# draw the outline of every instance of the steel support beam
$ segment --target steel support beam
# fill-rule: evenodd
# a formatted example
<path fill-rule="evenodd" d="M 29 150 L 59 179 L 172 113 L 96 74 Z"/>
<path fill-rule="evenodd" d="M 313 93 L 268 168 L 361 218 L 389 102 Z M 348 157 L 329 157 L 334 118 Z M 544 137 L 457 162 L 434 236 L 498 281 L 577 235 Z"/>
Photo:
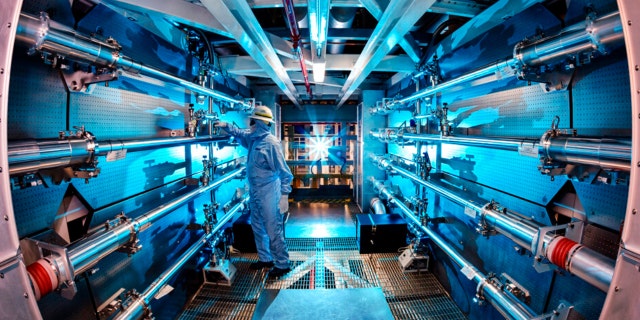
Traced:
<path fill-rule="evenodd" d="M 183 33 L 177 28 L 173 27 L 172 23 L 176 23 L 200 29 L 227 37 L 231 38 L 233 37 L 208 11 L 204 10 L 201 5 L 187 1 L 177 0 L 155 1 L 157 0 L 93 0 L 96 2 L 103 4 L 126 17 L 136 18 L 136 22 L 148 30 L 174 43 L 176 39 L 171 39 L 174 35 L 173 29 L 179 34 Z"/>
<path fill-rule="evenodd" d="M 428 10 L 429 12 L 452 15 L 466 17 L 473 17 L 486 8 L 486 6 L 472 1 L 463 1 L 437 0 L 433 7 Z M 281 8 L 282 4 L 281 0 L 247 0 L 252 9 L 277 8 Z M 331 7 L 363 7 L 363 4 L 361 0 L 331 0 Z M 307 6 L 307 0 L 294 0 L 294 6 L 299 7 Z M 387 0 L 379 0 L 383 2 Z"/>
<path fill-rule="evenodd" d="M 239 2 L 228 0 L 203 0 L 202 3 L 211 13 L 224 27 L 251 57 L 265 70 L 276 84 L 291 101 L 299 108 L 301 108 L 297 92 L 282 63 L 267 36 L 260 26 L 250 7 L 246 2 L 240 1 Z"/>
<path fill-rule="evenodd" d="M 379 63 L 413 26 L 431 6 L 435 0 L 420 1 L 416 0 L 409 1 L 393 0 L 387 7 L 378 24 L 372 36 L 367 43 L 349 76 L 343 88 L 343 92 L 337 105 L 337 108 L 341 107 Z"/>
<path fill-rule="evenodd" d="M 262 73 L 264 78 L 269 76 L 251 56 L 226 56 L 219 59 L 223 69 L 230 74 L 247 75 L 253 75 L 257 73 Z M 409 57 L 405 56 L 392 56 L 388 55 L 381 60 L 373 70 L 375 72 L 405 72 L 409 73 L 415 70 L 415 65 Z M 326 71 L 348 71 L 353 69 L 354 65 L 357 60 L 359 55 L 355 54 L 339 54 L 337 55 L 327 55 Z M 289 72 L 299 71 L 300 68 L 298 62 L 290 59 L 284 59 L 282 62 L 284 69 Z M 310 66 L 309 62 L 307 65 Z"/>
<path fill-rule="evenodd" d="M 402 39 L 398 43 L 401 47 L 413 61 L 415 63 L 419 62 L 421 57 L 420 50 L 415 41 L 411 35 L 407 33 L 403 35 Z M 375 18 L 380 22 L 386 9 L 389 8 L 389 0 L 362 0 L 361 2 L 364 6 L 371 14 Z M 423 13 L 429 10 L 427 7 Z M 424 1 L 433 3 L 435 1 Z M 418 19 L 423 15 L 421 14 Z"/>

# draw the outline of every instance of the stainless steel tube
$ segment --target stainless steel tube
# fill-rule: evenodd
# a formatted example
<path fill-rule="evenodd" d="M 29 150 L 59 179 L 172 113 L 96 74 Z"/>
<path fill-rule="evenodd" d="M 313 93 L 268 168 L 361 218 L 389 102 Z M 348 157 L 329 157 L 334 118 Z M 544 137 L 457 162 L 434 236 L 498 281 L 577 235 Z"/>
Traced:
<path fill-rule="evenodd" d="M 427 88 L 411 95 L 393 102 L 393 104 L 405 104 L 431 95 L 448 89 L 458 85 L 494 74 L 499 71 L 516 65 L 517 59 L 509 59 L 509 60 L 497 63 L 463 75 L 459 77 L 442 83 L 436 86 Z"/>
<path fill-rule="evenodd" d="M 186 137 L 164 138 L 155 138 L 135 140 L 110 140 L 94 142 L 83 139 L 58 139 L 36 140 L 13 141 L 9 143 L 8 151 L 10 170 L 10 174 L 16 174 L 34 172 L 43 169 L 68 166 L 87 162 L 93 151 L 98 156 L 103 156 L 112 151 L 126 150 L 130 152 L 175 146 L 187 144 L 204 143 L 227 140 L 229 136 L 205 136 L 196 138 Z"/>
<path fill-rule="evenodd" d="M 245 102 L 231 97 L 224 94 L 177 77 L 157 69 L 142 64 L 122 55 L 115 49 L 106 45 L 78 35 L 72 30 L 50 21 L 44 13 L 40 18 L 26 13 L 21 13 L 17 31 L 16 40 L 31 46 L 34 50 L 51 52 L 67 57 L 72 60 L 78 60 L 114 68 L 120 67 L 127 72 L 138 73 L 175 84 L 190 90 L 220 100 L 249 107 L 252 107 Z"/>
<path fill-rule="evenodd" d="M 184 204 L 200 195 L 216 188 L 243 173 L 246 168 L 239 168 L 221 177 L 207 186 L 196 189 L 144 214 L 133 221 L 125 222 L 110 230 L 99 231 L 94 235 L 69 248 L 68 253 L 68 257 L 73 270 L 72 274 L 77 275 L 87 270 L 103 258 L 135 238 L 137 232 L 146 228 L 153 223 Z"/>
<path fill-rule="evenodd" d="M 388 171 L 397 173 L 465 207 L 473 210 L 490 226 L 522 247 L 530 251 L 538 250 L 533 247 L 538 237 L 539 230 L 541 226 L 531 221 L 509 213 L 497 212 L 464 197 L 452 191 L 428 181 L 423 180 L 413 173 L 394 164 L 390 161 L 380 156 L 371 156 L 372 161 Z M 569 266 L 561 266 L 588 283 L 606 291 L 611 283 L 615 262 L 611 259 L 588 248 L 581 246 L 568 260 Z M 555 236 L 545 235 L 542 240 L 544 248 L 548 248 Z M 553 252 L 547 250 L 545 253 L 550 260 Z M 384 186 L 374 184 L 377 191 Z M 389 193 L 385 188 L 384 192 Z"/>
<path fill-rule="evenodd" d="M 401 133 L 399 128 L 374 129 L 369 133 L 373 136 L 384 142 L 404 143 L 413 141 L 418 142 L 443 143 L 468 146 L 488 148 L 510 151 L 518 151 L 524 146 L 531 149 L 538 150 L 539 155 L 564 163 L 594 166 L 606 169 L 625 171 L 630 171 L 631 151 L 631 140 L 625 139 L 594 138 L 561 136 L 554 137 L 545 132 L 540 140 L 524 138 L 504 137 L 445 136 L 410 133 Z"/>
<path fill-rule="evenodd" d="M 434 243 L 462 269 L 464 274 L 471 280 L 482 285 L 480 293 L 506 318 L 511 319 L 531 319 L 537 315 L 525 305 L 517 304 L 506 296 L 501 290 L 490 284 L 488 278 L 454 249 L 443 239 L 437 234 L 430 229 L 422 225 L 419 220 L 407 206 L 393 196 L 389 197 L 390 191 L 386 188 L 382 182 L 378 181 L 371 177 L 370 180 L 378 192 L 389 199 L 389 203 L 400 209 L 408 219 L 409 219 L 424 232 L 430 239 Z"/>
<path fill-rule="evenodd" d="M 612 282 L 615 265 L 615 261 L 596 252 L 586 247 L 582 246 L 574 252 L 569 261 L 568 271 L 605 292 L 607 292 Z"/>
<path fill-rule="evenodd" d="M 631 153 L 631 141 L 624 139 L 584 138 L 568 137 L 549 137 L 545 135 L 541 140 L 541 153 L 555 161 L 559 161 L 567 163 L 589 165 L 609 169 L 625 171 L 630 171 Z"/>
<path fill-rule="evenodd" d="M 33 172 L 45 168 L 61 167 L 81 163 L 87 161 L 92 152 L 90 149 L 90 142 L 84 139 L 70 140 L 30 140 L 10 142 L 8 146 L 8 153 L 10 169 L 10 174 L 15 174 Z"/>
<path fill-rule="evenodd" d="M 614 12 L 593 21 L 583 22 L 565 29 L 566 33 L 547 38 L 531 44 L 519 45 L 514 48 L 514 57 L 508 60 L 491 65 L 475 71 L 470 72 L 459 77 L 415 93 L 407 97 L 397 100 L 393 104 L 405 104 L 451 88 L 457 85 L 491 75 L 504 69 L 515 69 L 518 65 L 535 66 L 554 63 L 582 52 L 598 51 L 605 53 L 615 47 L 623 45 L 624 41 L 619 13 Z"/>
<path fill-rule="evenodd" d="M 558 63 L 567 58 L 581 53 L 585 53 L 595 51 L 607 52 L 614 48 L 622 45 L 624 40 L 619 13 L 615 12 L 594 20 L 587 20 L 567 28 L 557 36 L 546 38 L 534 43 L 517 46 L 514 52 L 514 57 L 517 58 L 522 65 L 531 66 L 535 66 Z"/>
<path fill-rule="evenodd" d="M 536 146 L 540 141 L 535 139 L 519 138 L 491 137 L 458 136 L 450 136 L 430 135 L 424 134 L 404 133 L 403 138 L 409 141 L 434 142 L 479 147 L 490 148 L 511 151 L 517 151 L 524 145 Z"/>
<path fill-rule="evenodd" d="M 390 161 L 380 156 L 372 155 L 371 157 L 372 162 L 388 171 L 397 173 L 419 184 L 424 186 L 449 199 L 455 202 L 471 209 L 480 214 L 484 209 L 484 205 L 463 197 L 450 190 L 427 181 L 425 181 L 410 171 L 397 166 Z"/>
<path fill-rule="evenodd" d="M 146 308 L 152 299 L 169 281 L 174 276 L 179 272 L 186 262 L 202 249 L 212 236 L 216 234 L 221 228 L 227 222 L 238 212 L 244 209 L 249 198 L 247 197 L 237 204 L 223 217 L 219 221 L 211 233 L 205 234 L 184 253 L 178 259 L 178 260 L 165 271 L 143 292 L 137 300 L 120 313 L 119 313 L 115 319 L 138 319 L 142 317 Z"/>
<path fill-rule="evenodd" d="M 217 179 L 205 187 L 199 188 L 172 201 L 146 213 L 136 219 L 137 224 L 143 229 L 152 224 L 170 212 L 181 206 L 184 203 L 200 195 L 212 190 L 244 173 L 245 169 L 244 167 L 231 171 L 231 172 Z"/>

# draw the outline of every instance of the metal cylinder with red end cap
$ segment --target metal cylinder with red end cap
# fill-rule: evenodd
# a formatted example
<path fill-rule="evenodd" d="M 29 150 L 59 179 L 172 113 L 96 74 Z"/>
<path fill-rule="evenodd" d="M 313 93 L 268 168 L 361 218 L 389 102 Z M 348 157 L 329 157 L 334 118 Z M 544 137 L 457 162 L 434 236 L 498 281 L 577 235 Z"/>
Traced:
<path fill-rule="evenodd" d="M 47 259 L 40 259 L 27 267 L 27 271 L 32 284 L 33 289 L 35 294 L 36 300 L 40 300 L 40 298 L 46 295 L 58 287 L 59 284 L 58 277 L 55 270 Z"/>

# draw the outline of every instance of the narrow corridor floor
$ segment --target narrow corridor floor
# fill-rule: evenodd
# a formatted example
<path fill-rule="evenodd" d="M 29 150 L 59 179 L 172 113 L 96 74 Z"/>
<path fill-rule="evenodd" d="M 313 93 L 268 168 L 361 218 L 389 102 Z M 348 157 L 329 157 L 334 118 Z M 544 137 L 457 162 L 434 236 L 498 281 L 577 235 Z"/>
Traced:
<path fill-rule="evenodd" d="M 233 256 L 231 260 L 237 269 L 237 273 L 231 286 L 204 284 L 185 308 L 179 319 L 251 319 L 261 293 L 266 289 L 334 289 L 357 288 L 381 288 L 394 317 L 398 319 L 466 319 L 464 315 L 452 300 L 433 274 L 427 272 L 415 273 L 404 273 L 400 270 L 397 259 L 398 254 L 393 253 L 375 254 L 359 254 L 356 239 L 349 238 L 287 238 L 292 264 L 292 272 L 279 279 L 268 279 L 266 270 L 256 272 L 249 269 L 249 264 L 257 260 L 257 255 L 245 253 Z M 367 311 L 363 310 L 363 320 Z"/>

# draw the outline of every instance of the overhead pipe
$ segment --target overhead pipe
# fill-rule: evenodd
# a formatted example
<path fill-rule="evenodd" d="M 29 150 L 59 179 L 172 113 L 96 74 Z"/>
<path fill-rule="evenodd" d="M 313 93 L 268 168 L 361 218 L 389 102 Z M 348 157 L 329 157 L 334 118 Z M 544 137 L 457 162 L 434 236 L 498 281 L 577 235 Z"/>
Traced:
<path fill-rule="evenodd" d="M 332 7 L 330 13 L 329 24 L 329 28 L 338 29 L 346 29 L 351 28 L 353 22 L 356 14 L 357 8 L 337 7 Z M 346 40 L 332 40 L 331 43 L 327 43 L 327 52 L 331 54 L 343 54 Z"/>
<path fill-rule="evenodd" d="M 496 149 L 510 151 L 519 151 L 523 149 L 536 150 L 539 157 L 565 163 L 587 165 L 608 169 L 624 171 L 630 171 L 631 151 L 631 141 L 627 139 L 593 138 L 577 137 L 551 134 L 552 131 L 548 131 L 538 140 L 526 138 L 502 137 L 447 136 L 406 132 L 400 128 L 371 129 L 370 135 L 386 143 L 428 142 L 433 143 L 442 143 Z"/>
<path fill-rule="evenodd" d="M 508 59 L 465 74 L 459 77 L 425 89 L 406 97 L 394 101 L 393 103 L 402 105 L 446 90 L 461 84 L 488 76 L 504 70 L 513 70 L 556 63 L 573 56 L 583 53 L 598 51 L 604 54 L 615 48 L 624 44 L 624 40 L 619 12 L 614 12 L 593 20 L 589 18 L 585 21 L 566 28 L 558 35 L 542 39 L 531 43 L 521 42 L 514 47 L 513 57 Z M 510 75 L 518 75 L 515 71 Z"/>
<path fill-rule="evenodd" d="M 32 50 L 52 53 L 67 57 L 72 60 L 76 60 L 112 68 L 118 67 L 129 73 L 140 74 L 175 84 L 192 91 L 219 100 L 234 104 L 239 104 L 249 108 L 253 107 L 246 102 L 233 98 L 227 95 L 180 78 L 160 70 L 145 65 L 121 54 L 116 45 L 99 41 L 80 35 L 74 30 L 50 20 L 47 14 L 43 12 L 40 16 L 33 15 L 22 12 L 20 17 L 16 35 L 16 40 L 30 46 Z"/>
<path fill-rule="evenodd" d="M 308 72 L 306 66 L 306 64 L 300 43 L 301 37 L 298 27 L 295 13 L 293 4 L 293 0 L 283 0 L 283 4 L 287 20 L 290 30 L 292 38 L 293 45 L 293 49 L 296 53 L 299 61 L 307 92 L 311 96 L 312 94 L 311 89 L 308 77 Z"/>
<path fill-rule="evenodd" d="M 434 243 L 461 268 L 461 272 L 469 279 L 478 284 L 477 291 L 477 295 L 491 303 L 506 319 L 531 319 L 537 315 L 531 309 L 509 297 L 499 288 L 494 285 L 491 280 L 467 260 L 436 233 L 429 228 L 423 225 L 410 209 L 399 199 L 395 197 L 394 193 L 381 182 L 372 177 L 369 179 L 375 190 L 392 205 L 396 206 L 411 222 L 427 235 L 433 243 Z"/>
<path fill-rule="evenodd" d="M 484 205 L 469 199 L 459 193 L 422 179 L 408 170 L 398 166 L 392 161 L 379 156 L 371 155 L 371 161 L 383 169 L 392 173 L 396 173 L 443 196 L 448 199 L 465 207 L 477 214 L 479 220 L 506 236 L 523 248 L 541 255 L 555 265 L 575 275 L 590 284 L 606 292 L 612 280 L 615 261 L 564 236 L 544 234 L 540 235 L 542 226 L 532 221 L 521 219 L 522 215 L 512 214 L 502 210 L 498 210 L 490 203 Z M 538 239 L 543 242 L 541 248 L 543 252 L 537 252 Z"/>
<path fill-rule="evenodd" d="M 143 139 L 94 141 L 95 137 L 76 139 L 48 139 L 32 140 L 10 141 L 8 147 L 9 166 L 10 175 L 33 172 L 43 169 L 68 166 L 89 162 L 93 158 L 97 156 L 104 156 L 111 152 L 122 151 L 132 152 L 190 144 L 215 142 L 228 140 L 228 136 L 205 136 L 196 138 L 188 137 L 174 137 Z"/>
<path fill-rule="evenodd" d="M 149 309 L 149 305 L 151 301 L 166 284 L 181 270 L 185 263 L 189 261 L 194 255 L 201 251 L 204 246 L 212 239 L 231 218 L 244 209 L 247 205 L 249 197 L 245 197 L 241 201 L 229 210 L 224 217 L 221 218 L 211 232 L 205 234 L 184 253 L 143 292 L 135 297 L 135 299 L 128 304 L 125 309 L 114 318 L 117 320 L 123 320 L 138 319 L 142 318 Z"/>
<path fill-rule="evenodd" d="M 245 173 L 245 167 L 234 170 L 206 186 L 198 188 L 152 210 L 135 219 L 129 219 L 125 217 L 118 217 L 117 225 L 106 226 L 91 236 L 82 240 L 68 248 L 66 256 L 51 256 L 40 259 L 28 267 L 34 270 L 30 275 L 32 279 L 32 283 L 38 299 L 56 289 L 64 283 L 72 283 L 74 277 L 88 270 L 106 256 L 127 245 L 135 245 L 138 233 L 146 229 L 159 220 L 180 207 L 185 203 L 220 186 L 225 183 Z M 43 272 L 39 266 L 47 266 Z"/>

